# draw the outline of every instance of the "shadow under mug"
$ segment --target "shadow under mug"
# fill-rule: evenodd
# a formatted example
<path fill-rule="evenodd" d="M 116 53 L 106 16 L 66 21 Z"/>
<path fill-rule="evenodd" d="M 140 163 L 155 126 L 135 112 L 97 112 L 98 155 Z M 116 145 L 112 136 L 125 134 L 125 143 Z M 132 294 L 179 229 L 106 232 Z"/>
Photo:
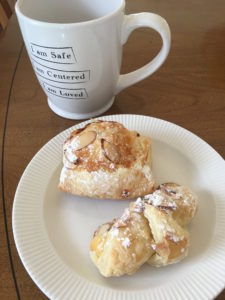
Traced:
<path fill-rule="evenodd" d="M 128 15 L 124 14 L 125 0 L 63 0 L 17 0 L 15 8 L 23 38 L 35 73 L 48 99 L 49 107 L 57 114 L 68 119 L 84 119 L 99 115 L 108 110 L 113 103 L 115 97 L 120 91 L 150 75 L 158 69 L 165 60 L 169 52 L 171 36 L 168 24 L 162 17 L 152 13 L 143 13 Z M 149 63 L 137 70 L 120 76 L 122 48 L 131 32 L 138 27 L 147 27 L 152 28 L 160 34 L 163 42 L 162 48 L 156 57 Z"/>

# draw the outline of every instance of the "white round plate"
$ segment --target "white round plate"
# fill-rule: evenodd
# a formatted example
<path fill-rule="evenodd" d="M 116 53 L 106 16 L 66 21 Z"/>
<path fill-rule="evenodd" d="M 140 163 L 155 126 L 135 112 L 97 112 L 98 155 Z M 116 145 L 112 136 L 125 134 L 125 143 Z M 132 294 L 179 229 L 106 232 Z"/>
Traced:
<path fill-rule="evenodd" d="M 89 245 L 94 231 L 101 224 L 121 215 L 124 208 L 128 206 L 128 201 L 117 201 L 82 198 L 60 192 L 57 187 L 62 163 L 62 146 L 64 141 L 73 129 L 83 126 L 84 122 L 61 133 L 48 142 L 35 156 L 26 169 L 21 179 L 16 192 L 13 209 L 13 232 L 17 248 L 22 261 L 29 274 L 41 290 L 51 299 L 102 300 L 109 300 L 182 299 L 212 299 L 225 287 L 225 161 L 212 147 L 192 133 L 176 125 L 162 120 L 144 116 L 132 115 L 114 115 L 99 118 L 105 120 L 114 120 L 122 123 L 131 130 L 135 130 L 144 135 L 151 137 L 153 142 L 153 171 L 157 183 L 174 182 L 190 187 L 199 197 L 199 210 L 189 229 L 191 237 L 191 244 L 188 257 L 180 263 L 157 269 L 146 265 L 139 269 L 135 275 L 116 278 L 103 278 L 92 263 L 89 257 Z"/>

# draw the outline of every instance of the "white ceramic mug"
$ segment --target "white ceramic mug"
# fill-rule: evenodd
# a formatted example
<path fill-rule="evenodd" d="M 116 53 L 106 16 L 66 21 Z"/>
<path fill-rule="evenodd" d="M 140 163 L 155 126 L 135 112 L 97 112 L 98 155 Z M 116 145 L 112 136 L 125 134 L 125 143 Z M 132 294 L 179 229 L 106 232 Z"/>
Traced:
<path fill-rule="evenodd" d="M 42 87 L 48 98 L 48 104 L 55 113 L 61 116 L 72 119 L 82 119 L 96 116 L 103 113 L 112 105 L 115 95 L 125 88 L 147 77 L 157 70 L 165 60 L 170 48 L 170 31 L 167 22 L 160 16 L 150 13 L 143 13 L 128 15 L 124 14 L 125 0 L 18 0 L 15 7 L 22 34 L 33 68 Z M 150 27 L 157 31 L 161 36 L 163 43 L 161 50 L 153 60 L 141 68 L 128 74 L 120 75 L 120 70 L 122 54 L 122 47 L 126 42 L 131 32 L 138 27 Z"/>

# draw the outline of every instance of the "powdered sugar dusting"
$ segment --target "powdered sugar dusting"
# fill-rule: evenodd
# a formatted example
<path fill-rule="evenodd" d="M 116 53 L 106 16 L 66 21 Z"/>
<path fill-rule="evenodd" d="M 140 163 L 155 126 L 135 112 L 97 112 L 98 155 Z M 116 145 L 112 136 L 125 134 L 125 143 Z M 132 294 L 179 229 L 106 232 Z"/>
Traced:
<path fill-rule="evenodd" d="M 136 200 L 132 209 L 134 211 L 140 213 L 144 211 L 144 204 L 143 200 L 139 197 L 140 198 L 136 198 L 138 199 Z"/>
<path fill-rule="evenodd" d="M 154 207 L 158 207 L 160 208 L 176 210 L 177 209 L 177 205 L 175 201 L 170 196 L 166 195 L 163 191 L 159 190 L 157 190 L 152 194 L 146 195 L 144 198 L 145 201 L 149 204 L 153 205 Z"/>
<path fill-rule="evenodd" d="M 123 247 L 128 248 L 130 245 L 130 241 L 128 237 L 125 237 L 122 243 Z"/>
<path fill-rule="evenodd" d="M 178 236 L 173 234 L 172 236 L 172 240 L 176 243 L 177 243 L 185 238 L 182 236 Z"/>
<path fill-rule="evenodd" d="M 69 146 L 66 151 L 66 154 L 64 155 L 66 155 L 68 160 L 72 163 L 76 161 L 77 160 L 77 156 L 73 153 L 73 148 Z"/>
<path fill-rule="evenodd" d="M 115 164 L 113 163 L 111 163 L 109 167 L 111 168 L 109 169 L 113 169 L 111 170 L 115 169 Z"/>
<path fill-rule="evenodd" d="M 70 146 L 71 148 L 76 150 L 80 144 L 80 139 L 78 137 L 74 137 L 76 138 L 73 138 L 70 144 Z"/>
<path fill-rule="evenodd" d="M 126 208 L 121 218 L 121 219 L 125 224 L 128 220 L 129 222 L 130 216 L 130 212 L 128 208 Z"/>
<path fill-rule="evenodd" d="M 112 236 L 115 237 L 119 235 L 119 231 L 117 227 L 112 227 L 111 231 L 110 231 Z"/>
<path fill-rule="evenodd" d="M 184 236 L 178 235 L 173 232 L 167 232 L 167 238 L 175 243 L 177 243 L 183 240 L 184 240 Z"/>
<path fill-rule="evenodd" d="M 142 168 L 142 172 L 143 172 L 145 176 L 148 181 L 152 181 L 153 179 L 153 177 L 150 166 L 146 165 Z"/>
<path fill-rule="evenodd" d="M 188 188 L 184 186 L 172 183 L 171 184 L 167 183 L 169 184 L 163 184 L 160 186 L 160 190 L 165 193 L 169 193 L 170 197 L 177 201 L 178 199 L 179 201 L 179 203 L 185 206 L 187 206 L 197 202 L 197 196 Z"/>
<path fill-rule="evenodd" d="M 152 194 L 147 195 L 143 198 L 148 201 L 147 202 L 147 203 L 152 204 L 154 206 L 159 206 L 163 204 L 164 198 L 161 192 L 162 191 L 157 190 Z"/>
<path fill-rule="evenodd" d="M 114 225 L 116 227 L 122 227 L 126 226 L 130 219 L 130 210 L 127 208 L 126 208 L 123 214 L 120 218 L 118 218 Z"/>
<path fill-rule="evenodd" d="M 154 251 L 156 251 L 156 244 L 152 244 L 151 246 Z"/>

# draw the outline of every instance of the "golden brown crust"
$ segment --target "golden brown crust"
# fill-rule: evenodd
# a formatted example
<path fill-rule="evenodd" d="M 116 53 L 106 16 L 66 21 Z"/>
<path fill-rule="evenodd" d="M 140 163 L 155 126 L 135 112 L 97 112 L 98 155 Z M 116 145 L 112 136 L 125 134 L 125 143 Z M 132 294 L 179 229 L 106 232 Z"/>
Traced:
<path fill-rule="evenodd" d="M 92 260 L 99 270 L 102 275 L 106 277 L 113 276 L 120 276 L 125 274 L 132 275 L 139 267 L 145 263 L 154 252 L 151 246 L 152 235 L 148 225 L 148 221 L 144 217 L 143 213 L 139 213 L 130 209 L 126 209 L 123 215 L 119 218 L 110 223 L 105 224 L 99 227 L 94 236 L 90 246 L 90 255 Z"/>
<path fill-rule="evenodd" d="M 141 198 L 139 197 L 135 202 L 131 202 L 129 206 L 121 217 L 99 227 L 94 236 L 90 246 L 90 255 L 93 261 L 103 276 L 120 276 L 124 274 L 132 274 L 143 264 L 147 262 L 152 266 L 159 267 L 178 262 L 185 258 L 188 252 L 189 244 L 189 234 L 186 228 L 182 227 L 180 223 L 185 224 L 189 223 L 194 216 L 193 211 L 196 211 L 197 204 L 197 200 L 190 190 L 183 186 L 172 183 L 162 184 L 152 195 Z M 181 217 L 185 217 L 185 222 L 181 222 Z M 166 188 L 166 193 L 160 193 Z M 179 196 L 174 198 L 175 194 Z"/>
<path fill-rule="evenodd" d="M 101 170 L 104 170 L 108 172 L 114 172 L 118 167 L 130 168 L 137 160 L 141 162 L 142 166 L 145 164 L 148 154 L 150 146 L 150 139 L 145 137 L 137 136 L 136 131 L 130 131 L 121 124 L 117 122 L 107 121 L 96 121 L 86 125 L 84 128 L 78 129 L 72 132 L 70 136 L 64 144 L 64 152 L 65 154 L 72 145 L 73 148 L 72 142 L 76 139 L 90 131 L 96 132 L 97 138 L 87 146 L 77 151 L 72 149 L 73 154 L 77 156 L 78 162 L 76 165 L 76 169 L 80 171 L 86 170 L 89 172 Z M 119 154 L 119 159 L 115 162 L 111 160 L 106 154 L 104 150 L 104 144 L 108 143 L 112 146 L 114 151 Z M 112 169 L 112 163 L 114 163 L 114 167 Z"/>
<path fill-rule="evenodd" d="M 151 194 L 144 197 L 145 202 L 151 204 L 161 210 L 166 212 L 171 215 L 177 221 L 179 225 L 183 226 L 183 227 L 189 224 L 195 215 L 197 211 L 197 198 L 195 194 L 186 187 L 175 183 L 163 183 L 156 188 L 155 192 Z"/>
<path fill-rule="evenodd" d="M 189 235 L 188 231 L 179 225 L 172 217 L 172 216 L 161 210 L 149 204 L 145 204 L 144 216 L 148 219 L 151 230 L 153 237 L 155 254 L 149 258 L 148 263 L 154 266 L 158 267 L 163 266 L 180 261 L 182 259 L 186 256 L 188 252 L 189 242 Z"/>
<path fill-rule="evenodd" d="M 74 194 L 100 198 L 109 198 L 116 199 L 133 198 L 150 193 L 155 189 L 155 185 L 151 169 L 151 141 L 148 137 L 141 136 L 134 131 L 130 131 L 121 124 L 117 122 L 105 121 L 96 121 L 86 125 L 84 128 L 74 130 L 66 141 L 63 148 L 63 160 L 64 166 L 61 173 L 59 188 L 64 191 Z"/>

